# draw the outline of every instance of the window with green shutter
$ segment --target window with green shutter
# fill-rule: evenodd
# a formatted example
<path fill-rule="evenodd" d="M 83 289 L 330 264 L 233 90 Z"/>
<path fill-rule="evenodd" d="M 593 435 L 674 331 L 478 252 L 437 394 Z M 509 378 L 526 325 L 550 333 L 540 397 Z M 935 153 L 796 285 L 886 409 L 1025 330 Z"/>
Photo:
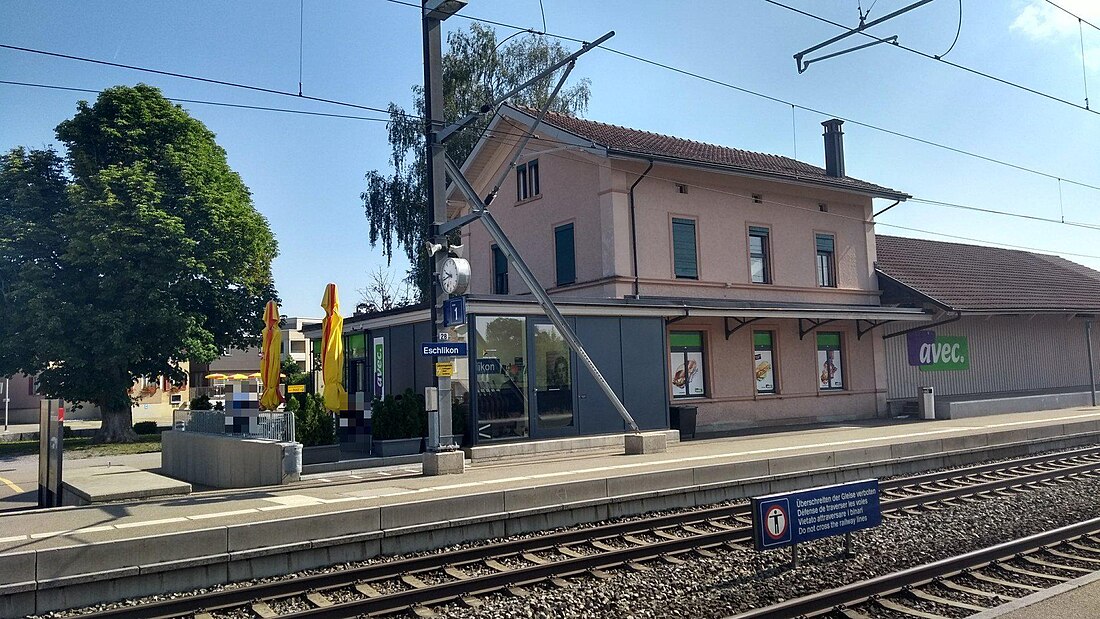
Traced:
<path fill-rule="evenodd" d="M 556 227 L 554 231 L 555 240 L 556 274 L 556 282 L 558 286 L 575 283 L 576 279 L 574 235 L 574 225 L 570 223 Z"/>
<path fill-rule="evenodd" d="M 696 222 L 690 219 L 672 218 L 674 274 L 676 278 L 698 279 L 698 265 L 696 241 Z"/>

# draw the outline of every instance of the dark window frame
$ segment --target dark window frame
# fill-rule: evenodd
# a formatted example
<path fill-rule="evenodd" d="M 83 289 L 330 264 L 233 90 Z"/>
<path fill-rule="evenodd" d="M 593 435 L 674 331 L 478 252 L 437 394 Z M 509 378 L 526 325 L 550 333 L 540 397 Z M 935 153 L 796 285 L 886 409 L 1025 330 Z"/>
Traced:
<path fill-rule="evenodd" d="M 760 390 L 757 386 L 757 382 L 754 375 L 753 385 L 755 393 L 761 395 L 775 395 L 779 394 L 779 363 L 776 342 L 777 344 L 777 332 L 773 329 L 761 329 L 759 330 L 753 330 L 751 334 L 752 350 L 754 357 L 754 363 L 753 367 L 755 372 L 755 354 L 757 350 L 756 338 L 757 334 L 768 334 L 769 338 L 769 342 L 767 350 L 771 352 L 772 362 L 772 366 L 773 386 L 771 390 Z"/>
<path fill-rule="evenodd" d="M 539 163 L 537 158 L 516 166 L 517 196 L 517 202 L 533 199 L 541 195 L 541 191 L 539 173 Z"/>
<path fill-rule="evenodd" d="M 673 274 L 676 279 L 699 280 L 698 222 L 695 218 L 677 217 L 673 216 L 670 224 L 671 230 Z M 677 226 L 685 227 L 690 224 L 693 259 L 693 265 L 681 265 L 678 259 L 678 247 Z"/>
<path fill-rule="evenodd" d="M 748 232 L 749 274 L 751 283 L 766 284 L 773 284 L 770 261 L 770 228 L 763 226 L 757 226 L 749 225 Z M 754 272 L 753 267 L 754 261 L 759 259 L 762 263 L 762 279 L 758 281 L 754 277 Z M 758 255 L 753 249 L 753 238 L 761 238 L 761 251 Z"/>
<path fill-rule="evenodd" d="M 836 239 L 835 234 L 825 233 L 815 233 L 815 278 L 818 287 L 838 288 L 835 253 Z M 828 249 L 824 247 L 826 239 L 828 243 Z"/>
<path fill-rule="evenodd" d="M 695 352 L 699 353 L 701 366 L 697 369 L 703 384 L 703 394 L 693 394 L 687 393 L 679 395 L 674 393 L 670 396 L 675 399 L 710 398 L 709 389 L 710 385 L 706 375 L 707 355 L 707 331 L 695 329 L 689 330 L 677 330 L 669 332 L 669 359 L 672 360 L 672 354 L 682 355 L 683 365 L 687 367 L 687 354 Z M 675 333 L 699 334 L 700 346 L 674 346 L 671 342 Z M 669 372 L 675 372 L 677 365 L 673 362 Z"/>
<path fill-rule="evenodd" d="M 847 369 L 845 363 L 846 349 L 844 333 L 839 331 L 822 331 L 816 333 L 815 340 L 815 356 L 823 349 L 818 338 L 821 336 L 836 336 L 837 340 L 836 352 L 837 354 L 836 365 L 840 373 L 840 384 L 837 386 L 822 387 L 820 378 L 818 381 L 818 390 L 824 392 L 839 392 L 848 390 L 849 384 Z M 816 369 L 820 371 L 821 367 Z"/>
<path fill-rule="evenodd" d="M 575 238 L 575 227 L 573 222 L 568 222 L 554 227 L 555 276 L 555 281 L 557 286 L 561 286 L 576 283 L 576 261 Z M 568 231 L 569 246 L 568 263 L 569 268 L 567 272 L 563 272 L 563 248 L 561 244 L 561 239 L 559 235 Z"/>
<path fill-rule="evenodd" d="M 492 288 L 493 294 L 505 295 L 509 294 L 509 277 L 508 262 L 506 257 L 496 244 L 491 246 L 492 279 Z"/>

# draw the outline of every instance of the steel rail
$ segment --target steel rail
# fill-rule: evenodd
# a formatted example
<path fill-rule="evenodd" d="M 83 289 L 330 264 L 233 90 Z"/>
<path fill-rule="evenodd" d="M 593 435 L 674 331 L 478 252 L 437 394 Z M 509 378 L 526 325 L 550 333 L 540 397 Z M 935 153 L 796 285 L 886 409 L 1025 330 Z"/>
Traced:
<path fill-rule="evenodd" d="M 343 571 L 325 573 L 155 602 L 151 604 L 100 611 L 82 616 L 100 619 L 165 619 L 191 614 L 198 608 L 208 612 L 237 607 L 259 599 L 284 599 L 310 592 L 347 588 L 359 582 L 375 582 L 408 574 L 437 570 L 447 565 L 468 565 L 490 558 L 553 550 L 557 547 L 687 525 L 704 524 L 714 520 L 746 518 L 749 514 L 749 506 L 742 504 L 696 510 L 561 532 L 457 550 L 444 555 L 434 554 L 388 561 Z M 1052 454 L 889 480 L 880 484 L 880 490 L 903 490 L 925 493 L 883 500 L 882 511 L 897 511 L 923 504 L 934 503 L 1100 470 L 1100 459 L 1077 464 L 1068 461 L 1100 456 L 1100 446 Z M 702 536 L 697 535 L 679 540 L 689 549 L 751 540 L 751 527 L 744 526 Z M 1037 464 L 1053 464 L 1064 467 L 984 482 L 965 481 L 974 476 L 992 472 L 1005 473 Z M 450 583 L 470 594 L 499 589 L 499 585 L 482 585 L 483 579 L 499 580 L 496 574 L 489 577 L 475 577 Z M 610 553 L 587 557 L 603 567 L 638 560 Z M 665 541 L 629 549 L 637 553 L 644 549 L 653 556 L 675 552 Z M 970 484 L 948 489 L 927 489 L 919 485 L 945 480 L 962 481 Z M 529 568 L 531 573 L 538 573 L 535 567 L 561 569 L 582 563 L 567 559 Z M 405 600 L 402 594 L 433 590 L 444 585 L 415 589 L 374 599 L 376 606 L 383 599 Z M 502 573 L 505 581 L 516 584 L 516 577 L 528 567 Z M 583 572 L 594 568 L 580 567 L 577 571 Z M 334 611 L 343 604 L 328 608 Z M 650 551 L 660 549 L 656 555 Z"/>
<path fill-rule="evenodd" d="M 878 597 L 882 597 L 988 566 L 1002 560 L 1095 533 L 1100 531 L 1100 517 L 1003 543 L 898 572 L 851 584 L 736 615 L 727 619 L 791 619 L 816 616 L 840 608 L 846 608 Z"/>

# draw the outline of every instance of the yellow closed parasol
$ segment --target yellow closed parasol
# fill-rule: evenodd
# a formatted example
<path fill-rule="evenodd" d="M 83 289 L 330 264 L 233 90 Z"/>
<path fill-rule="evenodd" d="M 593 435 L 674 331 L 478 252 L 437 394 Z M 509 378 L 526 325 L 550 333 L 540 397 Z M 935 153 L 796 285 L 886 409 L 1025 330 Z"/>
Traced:
<path fill-rule="evenodd" d="M 263 390 L 259 401 L 261 410 L 275 410 L 284 400 L 279 388 L 280 380 L 280 365 L 282 354 L 282 339 L 279 325 L 280 319 L 277 304 L 273 301 L 268 301 L 264 313 L 265 326 L 262 332 L 261 367 Z"/>
<path fill-rule="evenodd" d="M 340 315 L 337 289 L 335 283 L 329 283 L 326 287 L 321 305 L 327 314 L 323 322 L 322 345 L 322 374 L 324 382 L 323 397 L 326 408 L 336 412 L 347 409 L 347 393 L 342 384 L 344 369 L 344 358 L 342 340 L 343 320 Z"/>

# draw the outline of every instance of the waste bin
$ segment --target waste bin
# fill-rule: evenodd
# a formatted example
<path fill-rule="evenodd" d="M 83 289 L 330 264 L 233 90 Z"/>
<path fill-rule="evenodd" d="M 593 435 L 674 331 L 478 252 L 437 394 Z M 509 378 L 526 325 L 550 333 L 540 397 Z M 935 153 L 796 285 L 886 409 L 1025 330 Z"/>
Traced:
<path fill-rule="evenodd" d="M 681 440 L 689 439 L 694 437 L 696 426 L 697 406 L 674 406 L 670 408 L 670 424 L 672 429 L 679 430 Z"/>
<path fill-rule="evenodd" d="M 934 389 L 930 386 L 922 386 L 918 404 L 922 420 L 932 420 L 936 418 Z"/>

